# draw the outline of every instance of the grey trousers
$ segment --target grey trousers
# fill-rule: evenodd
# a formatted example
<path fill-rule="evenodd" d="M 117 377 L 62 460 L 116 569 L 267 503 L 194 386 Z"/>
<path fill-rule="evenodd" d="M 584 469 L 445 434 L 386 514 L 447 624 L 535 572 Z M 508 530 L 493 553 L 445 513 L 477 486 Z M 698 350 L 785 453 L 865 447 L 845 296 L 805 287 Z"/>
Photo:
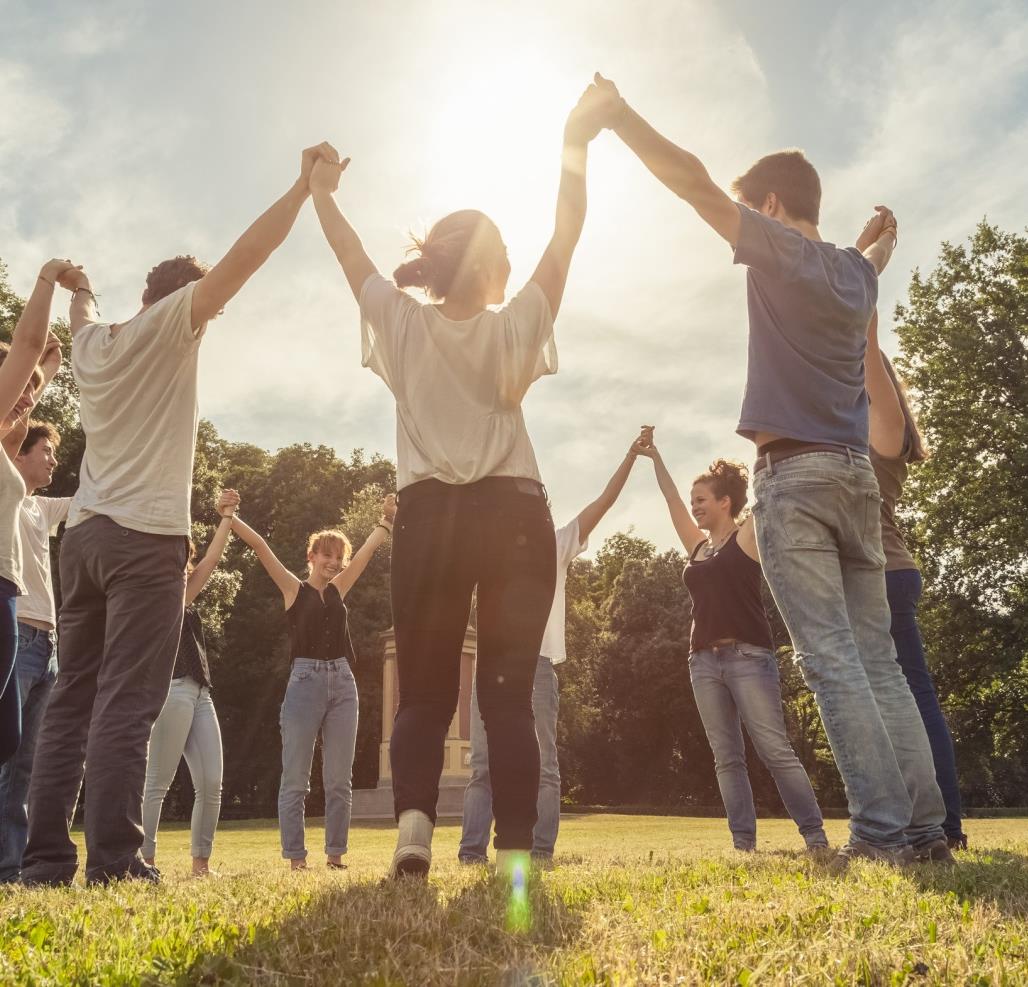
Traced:
<path fill-rule="evenodd" d="M 187 538 L 154 534 L 127 529 L 99 514 L 67 530 L 59 558 L 63 600 L 59 620 L 61 665 L 39 735 L 28 798 L 29 830 L 21 877 L 27 883 L 68 883 L 77 871 L 77 852 L 69 834 L 79 792 L 85 780 L 86 880 L 102 882 L 140 872 L 142 865 L 141 809 L 150 730 L 167 697 L 180 636 L 183 614 Z"/>

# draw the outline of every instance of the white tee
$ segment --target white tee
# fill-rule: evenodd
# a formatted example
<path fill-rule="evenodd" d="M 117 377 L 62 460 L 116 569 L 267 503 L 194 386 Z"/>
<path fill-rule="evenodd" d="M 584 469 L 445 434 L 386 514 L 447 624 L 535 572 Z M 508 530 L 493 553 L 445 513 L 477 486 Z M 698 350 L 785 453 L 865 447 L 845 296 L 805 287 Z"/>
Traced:
<path fill-rule="evenodd" d="M 99 513 L 125 527 L 148 533 L 189 536 L 191 484 L 198 421 L 197 382 L 198 348 L 206 325 L 194 333 L 190 323 L 193 282 L 170 294 L 122 325 L 114 336 L 109 325 L 96 323 L 83 326 L 73 334 L 72 368 L 80 393 L 80 417 L 86 440 L 78 490 L 73 499 L 68 522 L 71 527 Z"/>
<path fill-rule="evenodd" d="M 26 595 L 19 597 L 16 606 L 18 619 L 28 618 L 48 624 L 52 629 L 57 625 L 51 573 L 50 536 L 55 533 L 61 521 L 66 520 L 72 500 L 70 497 L 59 498 L 27 496 L 22 501 L 20 512 L 20 533 L 23 550 L 23 578 Z"/>
<path fill-rule="evenodd" d="M 550 660 L 553 665 L 563 663 L 567 658 L 565 639 L 566 611 L 565 591 L 568 570 L 572 561 L 588 548 L 588 539 L 580 540 L 578 517 L 573 521 L 555 531 L 556 547 L 556 585 L 554 599 L 544 633 L 540 650 L 540 654 Z"/>
<path fill-rule="evenodd" d="M 0 576 L 15 585 L 17 595 L 24 592 L 21 538 L 19 534 L 19 515 L 20 505 L 26 494 L 26 490 L 23 478 L 6 453 L 0 448 Z"/>
<path fill-rule="evenodd" d="M 431 477 L 452 484 L 468 484 L 487 476 L 513 476 L 541 480 L 521 409 L 521 402 L 530 385 L 542 375 L 556 373 L 557 359 L 550 306 L 541 288 L 531 281 L 500 311 L 487 310 L 465 321 L 445 319 L 433 305 L 421 304 L 380 275 L 369 276 L 361 289 L 362 363 L 382 378 L 395 397 L 397 420 L 397 489 Z"/>

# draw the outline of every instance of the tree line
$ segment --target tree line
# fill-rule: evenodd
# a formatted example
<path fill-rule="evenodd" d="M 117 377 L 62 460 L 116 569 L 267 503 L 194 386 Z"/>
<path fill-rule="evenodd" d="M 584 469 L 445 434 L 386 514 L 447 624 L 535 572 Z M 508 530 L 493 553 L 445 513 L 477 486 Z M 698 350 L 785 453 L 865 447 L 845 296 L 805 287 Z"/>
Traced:
<path fill-rule="evenodd" d="M 907 299 L 895 312 L 901 355 L 897 362 L 914 396 L 931 456 L 913 471 L 901 515 L 927 585 L 921 611 L 928 659 L 955 741 L 963 796 L 967 806 L 1023 805 L 1028 780 L 1028 237 L 982 223 L 965 244 L 943 244 L 935 270 L 913 274 Z M 663 551 L 628 531 L 609 536 L 593 558 L 573 562 L 567 585 L 569 661 L 560 668 L 559 746 L 565 800 L 576 804 L 641 805 L 700 811 L 720 805 L 710 752 L 688 682 L 690 604 L 680 576 L 686 559 L 677 550 Z M 303 576 L 307 535 L 321 528 L 341 526 L 357 547 L 375 524 L 382 494 L 395 486 L 395 466 L 387 458 L 358 449 L 343 457 L 329 447 L 298 443 L 274 452 L 222 437 L 206 419 L 200 425 L 193 482 L 193 539 L 201 553 L 216 527 L 215 497 L 223 485 L 239 489 L 245 517 L 289 568 Z M 280 764 L 279 708 L 288 672 L 286 630 L 280 595 L 246 547 L 234 539 L 219 570 L 199 600 L 208 639 L 216 704 L 225 739 L 225 817 L 271 816 L 275 811 Z M 388 552 L 381 551 L 349 597 L 361 713 L 354 773 L 355 788 L 376 785 L 381 724 L 382 634 L 390 625 Z M 790 657 L 789 638 L 768 597 L 777 642 L 789 733 L 823 806 L 843 806 L 846 800 L 814 703 Z M 62 433 L 59 467 L 48 495 L 74 494 L 84 441 L 79 424 L 67 326 L 59 321 L 53 328 L 65 341 L 66 362 L 34 415 L 55 425 Z M 0 337 L 8 340 L 23 304 L 0 264 Z M 755 798 L 768 811 L 782 810 L 773 782 L 750 750 Z M 187 817 L 192 795 L 184 768 L 166 802 L 166 813 Z M 315 764 L 310 812 L 320 811 L 320 770 Z"/>

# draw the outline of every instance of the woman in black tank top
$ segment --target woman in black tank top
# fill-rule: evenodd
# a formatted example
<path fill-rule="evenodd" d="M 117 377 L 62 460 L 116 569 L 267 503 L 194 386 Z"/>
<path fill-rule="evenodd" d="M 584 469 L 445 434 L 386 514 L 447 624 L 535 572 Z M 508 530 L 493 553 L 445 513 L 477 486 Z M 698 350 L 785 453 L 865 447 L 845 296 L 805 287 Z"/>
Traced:
<path fill-rule="evenodd" d="M 325 853 L 328 868 L 343 869 L 342 856 L 347 852 L 352 796 L 352 773 L 358 722 L 358 697 L 351 665 L 355 657 L 349 634 L 345 597 L 369 563 L 376 550 L 389 536 L 396 507 L 392 494 L 383 500 L 383 517 L 359 550 L 351 556 L 351 543 L 340 530 L 324 530 L 311 535 L 307 543 L 308 577 L 303 582 L 282 564 L 262 537 L 237 518 L 233 521 L 233 531 L 250 546 L 282 594 L 289 628 L 291 670 L 280 714 L 283 768 L 278 805 L 282 854 L 294 870 L 306 868 L 304 810 L 317 736 L 322 737 L 325 802 Z"/>
<path fill-rule="evenodd" d="M 636 452 L 653 460 L 658 485 L 668 504 L 671 518 L 689 558 L 683 577 L 692 599 L 693 617 L 689 664 L 694 696 L 715 761 L 715 769 L 735 848 L 746 851 L 756 850 L 756 812 L 746 767 L 743 727 L 774 778 L 783 802 L 811 851 L 828 847 L 821 812 L 805 771 L 794 752 L 785 729 L 778 670 L 771 631 L 761 596 L 762 578 L 751 517 L 737 521 L 747 500 L 747 475 L 742 465 L 719 459 L 691 487 L 691 516 L 653 441 L 652 428 L 646 428 L 636 445 Z"/>

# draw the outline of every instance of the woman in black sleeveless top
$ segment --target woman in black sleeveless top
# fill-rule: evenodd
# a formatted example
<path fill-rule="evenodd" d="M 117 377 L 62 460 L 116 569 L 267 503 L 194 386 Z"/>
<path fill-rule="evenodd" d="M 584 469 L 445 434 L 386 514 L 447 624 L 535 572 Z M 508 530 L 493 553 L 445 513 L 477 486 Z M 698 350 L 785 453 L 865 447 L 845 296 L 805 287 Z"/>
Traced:
<path fill-rule="evenodd" d="M 307 542 L 308 578 L 302 582 L 279 561 L 264 539 L 236 517 L 232 530 L 251 547 L 282 594 L 289 627 L 291 670 L 280 714 L 283 768 L 278 804 L 282 854 L 294 870 L 306 868 L 304 806 L 309 787 L 314 750 L 319 732 L 322 738 L 325 803 L 325 851 L 328 868 L 343 868 L 342 857 L 347 851 L 352 799 L 352 772 L 358 724 L 358 694 L 350 664 L 356 659 L 349 636 L 345 598 L 391 530 L 396 509 L 394 496 L 386 497 L 380 522 L 352 558 L 350 540 L 339 530 L 325 530 L 312 534 Z"/>
<path fill-rule="evenodd" d="M 192 874 L 198 877 L 208 874 L 214 836 L 219 819 L 222 795 L 223 755 L 220 727 L 211 695 L 211 679 L 201 619 L 193 605 L 221 561 L 231 533 L 232 516 L 240 501 L 235 490 L 224 490 L 216 506 L 222 518 L 202 561 L 193 566 L 195 551 L 190 541 L 190 562 L 187 569 L 185 608 L 179 646 L 167 700 L 152 728 L 149 744 L 142 810 L 143 837 L 142 854 L 148 865 L 155 865 L 156 841 L 164 799 L 175 777 L 181 758 L 185 758 L 194 788 L 194 803 L 191 819 Z"/>
<path fill-rule="evenodd" d="M 805 771 L 794 752 L 785 730 L 778 670 L 771 631 L 761 596 L 762 576 L 751 517 L 737 522 L 747 498 L 747 478 L 744 466 L 718 459 L 691 487 L 691 516 L 652 439 L 652 430 L 647 428 L 635 447 L 638 453 L 653 459 L 657 480 L 689 560 L 683 576 L 693 602 L 693 623 L 689 658 L 690 676 L 697 707 L 714 756 L 716 774 L 735 848 L 746 851 L 756 849 L 756 812 L 746 766 L 743 727 L 774 778 L 783 801 L 810 850 L 828 847 L 821 812 Z"/>

